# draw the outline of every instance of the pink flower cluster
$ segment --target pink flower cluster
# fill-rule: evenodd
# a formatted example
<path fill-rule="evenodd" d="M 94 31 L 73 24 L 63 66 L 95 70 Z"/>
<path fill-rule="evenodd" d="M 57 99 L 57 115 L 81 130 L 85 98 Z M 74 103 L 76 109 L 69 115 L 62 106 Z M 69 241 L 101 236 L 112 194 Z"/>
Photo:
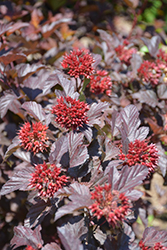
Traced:
<path fill-rule="evenodd" d="M 47 197 L 53 197 L 54 193 L 56 192 L 63 187 L 67 183 L 68 179 L 66 176 L 61 174 L 61 169 L 59 168 L 54 164 L 47 164 L 44 162 L 45 163 L 36 165 L 34 174 L 33 172 L 32 174 L 32 178 L 30 180 L 30 184 L 29 182 L 30 187 L 34 188 L 37 190 L 38 190 L 40 196 Z"/>
<path fill-rule="evenodd" d="M 128 65 L 130 64 L 130 59 L 132 58 L 132 54 L 134 54 L 138 51 L 134 48 L 128 48 L 126 47 L 126 43 L 122 44 L 124 45 L 120 45 L 117 47 L 115 49 L 117 56 L 120 60 L 122 62 Z"/>
<path fill-rule="evenodd" d="M 139 245 L 140 249 L 143 250 L 167 250 L 167 247 L 165 247 L 159 242 L 155 243 L 153 247 L 147 246 L 145 246 L 142 240 L 140 240 Z"/>
<path fill-rule="evenodd" d="M 139 164 L 140 164 L 144 165 L 148 167 L 149 171 L 148 175 L 154 172 L 156 167 L 157 167 L 158 157 L 158 152 L 155 146 L 155 144 L 152 144 L 148 145 L 148 144 L 145 140 L 141 141 L 136 139 L 134 142 L 130 142 L 129 145 L 128 152 L 126 155 L 122 152 L 122 148 L 120 148 L 120 153 L 119 158 L 124 161 L 127 165 L 132 166 Z"/>
<path fill-rule="evenodd" d="M 111 186 L 110 184 L 106 184 L 103 186 L 96 186 L 94 192 L 91 192 L 91 199 L 95 201 L 94 202 L 89 208 L 93 214 L 95 216 L 96 216 L 98 220 L 103 216 L 105 217 L 108 222 L 113 228 L 117 227 L 121 226 L 120 225 L 124 220 L 131 206 L 128 200 L 124 194 L 125 193 L 119 193 L 119 191 L 115 190 L 111 191 Z"/>
<path fill-rule="evenodd" d="M 88 123 L 88 118 L 86 115 L 86 114 L 89 109 L 88 105 L 85 102 L 71 98 L 71 97 L 68 96 L 64 98 L 62 97 L 59 98 L 61 99 L 57 99 L 58 104 L 52 107 L 52 113 L 56 115 L 56 117 L 55 121 L 63 127 L 67 128 L 68 129 L 73 128 L 71 129 L 75 130 L 79 127 L 83 127 L 83 125 Z"/>
<path fill-rule="evenodd" d="M 47 136 L 47 131 L 48 127 L 40 122 L 36 122 L 31 125 L 30 122 L 26 122 L 21 128 L 19 131 L 18 136 L 21 141 L 21 146 L 25 149 L 29 151 L 33 151 L 34 153 L 35 154 L 39 152 L 42 152 L 47 149 L 48 145 L 46 144 L 49 138 Z"/>
<path fill-rule="evenodd" d="M 145 60 L 141 65 L 139 69 L 138 70 L 138 74 L 140 78 L 141 78 L 144 83 L 149 84 L 149 82 L 153 86 L 157 85 L 159 82 L 159 80 L 162 75 L 162 71 L 160 65 L 156 64 L 156 63 Z"/>
<path fill-rule="evenodd" d="M 93 75 L 94 69 L 93 64 L 95 61 L 91 55 L 89 54 L 88 50 L 84 49 L 74 49 L 74 50 L 70 52 L 70 54 L 65 53 L 64 59 L 61 64 L 63 68 L 68 70 L 68 74 L 71 76 L 73 76 L 76 78 L 80 76 L 81 75 L 86 76 L 84 77 L 89 78 L 92 73 Z"/>
<path fill-rule="evenodd" d="M 105 90 L 106 92 L 106 94 L 109 95 L 111 94 L 111 89 L 112 85 L 111 78 L 108 74 L 108 72 L 104 70 L 97 70 L 96 74 L 91 75 L 90 77 L 90 81 L 89 86 L 90 86 L 90 90 L 92 93 L 99 94 L 104 93 Z"/>

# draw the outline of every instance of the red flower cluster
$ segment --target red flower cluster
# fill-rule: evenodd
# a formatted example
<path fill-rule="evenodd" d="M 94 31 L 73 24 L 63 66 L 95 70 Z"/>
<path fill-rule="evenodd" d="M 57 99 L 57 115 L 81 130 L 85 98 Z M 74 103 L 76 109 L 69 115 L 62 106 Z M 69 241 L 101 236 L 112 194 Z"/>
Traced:
<path fill-rule="evenodd" d="M 68 129 L 73 128 L 71 129 L 75 130 L 79 127 L 83 127 L 83 125 L 88 123 L 88 118 L 86 115 L 86 113 L 89 109 L 88 105 L 85 103 L 79 100 L 74 99 L 68 96 L 64 98 L 62 97 L 59 98 L 61 99 L 57 99 L 58 104 L 52 107 L 52 113 L 56 115 L 56 117 L 55 121 L 63 127 L 67 128 Z"/>
<path fill-rule="evenodd" d="M 61 175 L 61 169 L 59 168 L 54 164 L 47 164 L 44 162 L 45 163 L 36 165 L 34 174 L 33 172 L 32 174 L 32 178 L 30 179 L 30 183 L 29 185 L 39 191 L 40 196 L 47 197 L 53 197 L 54 193 L 56 192 L 64 186 L 68 180 L 68 177 L 64 176 L 66 175 Z"/>
<path fill-rule="evenodd" d="M 160 48 L 158 55 L 157 53 L 157 58 L 161 61 L 163 61 L 167 63 L 167 53 L 161 49 Z"/>
<path fill-rule="evenodd" d="M 154 86 L 158 84 L 159 83 L 159 79 L 162 75 L 161 67 L 157 65 L 153 62 L 147 61 L 147 60 L 143 62 L 138 70 L 139 77 L 141 78 L 143 82 L 147 84 L 149 83 L 153 85 Z"/>
<path fill-rule="evenodd" d="M 96 216 L 98 220 L 103 216 L 104 216 L 110 225 L 114 228 L 119 226 L 124 220 L 131 206 L 126 197 L 123 193 L 118 193 L 120 192 L 115 190 L 111 191 L 111 185 L 109 184 L 104 184 L 106 185 L 102 187 L 100 186 L 96 186 L 94 192 L 91 192 L 91 199 L 95 200 L 95 203 L 90 206 L 89 208 L 94 215 L 95 216 Z"/>
<path fill-rule="evenodd" d="M 138 51 L 134 48 L 132 48 L 128 49 L 125 45 L 125 42 L 124 45 L 119 45 L 119 46 L 115 48 L 115 50 L 117 54 L 117 55 L 121 62 L 123 62 L 128 65 L 130 64 L 130 60 L 132 56 L 132 54 L 136 53 Z"/>
<path fill-rule="evenodd" d="M 36 250 L 31 246 L 30 245 L 26 247 L 25 250 Z"/>
<path fill-rule="evenodd" d="M 80 76 L 81 75 L 86 76 L 84 77 L 89 78 L 90 76 L 94 71 L 93 63 L 95 62 L 95 61 L 92 56 L 88 53 L 88 50 L 84 49 L 74 49 L 74 50 L 70 52 L 70 54 L 65 53 L 64 59 L 61 64 L 63 68 L 68 70 L 68 74 L 71 76 L 73 76 L 76 78 Z"/>
<path fill-rule="evenodd" d="M 144 165 L 148 167 L 149 171 L 148 175 L 153 172 L 157 166 L 158 156 L 157 150 L 154 143 L 149 145 L 148 144 L 145 140 L 141 141 L 136 139 L 134 142 L 130 142 L 129 145 L 128 154 L 125 155 L 122 151 L 122 148 L 120 148 L 120 153 L 119 158 L 124 161 L 125 161 L 127 165 L 131 166 L 135 165 L 140 164 Z"/>
<path fill-rule="evenodd" d="M 142 240 L 140 240 L 139 245 L 140 249 L 143 250 L 167 250 L 167 247 L 165 247 L 160 243 L 159 242 L 155 243 L 153 247 L 147 246 L 145 246 Z"/>
<path fill-rule="evenodd" d="M 20 130 L 18 134 L 19 138 L 21 141 L 21 146 L 25 149 L 29 151 L 33 151 L 34 153 L 35 154 L 41 151 L 42 152 L 49 146 L 45 143 L 48 141 L 47 132 L 48 127 L 40 122 L 36 122 L 31 125 L 30 122 L 26 122 Z"/>
<path fill-rule="evenodd" d="M 90 87 L 90 91 L 96 94 L 99 94 L 104 92 L 105 90 L 106 92 L 106 94 L 109 95 L 111 94 L 111 89 L 112 85 L 111 78 L 108 74 L 108 72 L 104 70 L 97 70 L 96 74 L 90 76 L 90 84 L 89 82 Z"/>

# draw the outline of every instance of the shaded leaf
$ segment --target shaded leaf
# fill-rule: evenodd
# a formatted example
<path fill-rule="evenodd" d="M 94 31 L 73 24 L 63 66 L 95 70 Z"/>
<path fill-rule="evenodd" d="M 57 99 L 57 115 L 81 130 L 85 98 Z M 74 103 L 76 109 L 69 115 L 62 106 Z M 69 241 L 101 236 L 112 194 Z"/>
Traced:
<path fill-rule="evenodd" d="M 62 189 L 59 193 L 57 191 L 56 195 L 60 195 L 62 193 L 63 196 L 69 196 L 70 200 L 71 200 L 68 204 L 63 206 L 59 208 L 55 214 L 55 220 L 56 220 L 63 216 L 67 214 L 71 214 L 72 213 L 76 210 L 83 209 L 84 207 L 88 207 L 92 204 L 91 195 L 88 186 L 81 184 L 77 182 L 73 182 L 67 189 L 67 187 Z"/>
<path fill-rule="evenodd" d="M 99 241 L 101 246 L 103 245 L 107 237 L 107 234 L 103 233 L 103 231 L 101 231 L 99 225 L 94 232 L 93 235 L 95 238 L 95 239 Z"/>
<path fill-rule="evenodd" d="M 35 89 L 30 88 L 26 87 L 23 87 L 22 89 L 26 95 L 31 99 L 29 100 L 34 100 L 38 95 L 42 93 L 42 90 L 37 88 Z"/>
<path fill-rule="evenodd" d="M 109 51 L 114 49 L 113 48 L 113 47 L 117 47 L 120 43 L 117 37 L 112 36 L 105 31 L 101 29 L 96 30 L 98 31 L 102 40 L 105 41 L 108 47 Z"/>
<path fill-rule="evenodd" d="M 20 63 L 22 64 L 18 64 L 15 68 L 17 72 L 18 77 L 24 78 L 22 80 L 27 78 L 29 76 L 33 74 L 37 71 L 41 69 L 46 67 L 45 65 L 39 64 L 41 65 L 35 64 L 31 64 L 33 65 L 28 64 Z"/>
<path fill-rule="evenodd" d="M 61 136 L 57 141 L 52 144 L 51 151 L 49 156 L 49 160 L 51 164 L 55 164 L 59 163 L 62 157 L 68 150 L 68 143 L 67 136 Z"/>
<path fill-rule="evenodd" d="M 20 246 L 27 245 L 31 246 L 36 250 L 41 248 L 43 244 L 43 241 L 41 237 L 40 230 L 42 229 L 40 225 L 33 230 L 27 227 L 25 227 L 20 225 L 16 227 L 14 227 L 14 236 L 11 241 L 10 244 L 13 248 L 11 249 L 15 249 Z"/>
<path fill-rule="evenodd" d="M 29 166 L 25 168 L 20 170 L 16 171 L 13 175 L 3 186 L 0 192 L 0 195 L 5 195 L 19 189 L 25 191 L 31 188 L 29 186 L 28 188 L 29 182 L 30 178 L 31 180 L 31 175 L 34 171 L 34 167 Z"/>
<path fill-rule="evenodd" d="M 158 150 L 159 159 L 158 160 L 158 165 L 160 169 L 163 176 L 164 177 L 165 177 L 167 170 L 167 154 L 166 156 L 165 151 L 162 147 L 160 143 L 159 143 L 157 144 L 156 145 L 156 146 Z"/>
<path fill-rule="evenodd" d="M 12 28 L 13 24 L 13 23 L 6 24 L 0 23 L 0 36 L 1 36 L 11 28 Z"/>
<path fill-rule="evenodd" d="M 5 160 L 13 153 L 19 148 L 20 148 L 20 141 L 18 137 L 16 136 L 12 141 L 11 145 L 10 145 L 5 153 L 4 157 L 4 161 Z"/>
<path fill-rule="evenodd" d="M 7 34 L 8 36 L 13 33 L 17 30 L 22 28 L 25 27 L 29 26 L 29 23 L 24 23 L 20 21 L 19 21 L 15 23 L 14 23 L 10 29 L 9 27 L 9 31 L 8 29 Z"/>
<path fill-rule="evenodd" d="M 83 134 L 81 133 L 75 133 L 72 131 L 71 131 L 68 136 L 68 143 L 69 151 L 70 163 L 70 167 L 74 167 L 83 164 L 89 157 L 87 148 L 84 144 L 83 146 Z"/>
<path fill-rule="evenodd" d="M 54 30 L 58 28 L 58 26 L 62 23 L 67 23 L 71 21 L 71 18 L 61 18 L 60 20 L 52 22 L 51 24 L 47 24 L 43 25 L 41 31 L 43 35 L 44 38 L 46 38 L 50 36 L 54 31 Z"/>
<path fill-rule="evenodd" d="M 30 101 L 28 102 L 26 102 L 22 104 L 22 108 L 26 110 L 28 113 L 28 114 L 32 116 L 36 119 L 40 121 L 46 120 L 45 119 L 45 114 L 44 110 L 43 110 L 41 105 L 36 103 L 37 102 Z"/>
<path fill-rule="evenodd" d="M 39 198 L 37 200 L 36 198 L 36 203 L 30 208 L 26 216 L 26 219 L 24 223 L 24 226 L 29 227 L 31 228 L 36 226 L 42 222 L 45 217 L 50 211 L 51 210 L 50 201 L 46 202 L 43 200 Z"/>

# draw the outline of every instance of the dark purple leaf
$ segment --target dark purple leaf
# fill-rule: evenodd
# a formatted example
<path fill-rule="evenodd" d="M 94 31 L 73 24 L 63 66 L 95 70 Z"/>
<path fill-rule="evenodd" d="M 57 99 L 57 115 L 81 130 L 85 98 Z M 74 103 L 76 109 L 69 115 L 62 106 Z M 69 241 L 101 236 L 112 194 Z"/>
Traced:
<path fill-rule="evenodd" d="M 31 157 L 30 152 L 26 152 L 19 149 L 17 151 L 13 153 L 15 156 L 25 162 L 30 163 L 31 161 Z"/>
<path fill-rule="evenodd" d="M 26 110 L 28 114 L 32 116 L 36 119 L 40 121 L 46 120 L 45 119 L 45 114 L 44 110 L 43 110 L 41 105 L 36 103 L 37 102 L 30 101 L 28 102 L 26 102 L 22 104 L 22 108 Z"/>
<path fill-rule="evenodd" d="M 109 118 L 108 120 L 108 117 L 105 118 L 108 123 L 111 127 L 111 132 L 112 136 L 116 136 L 121 132 L 117 129 L 120 127 L 121 127 L 121 122 L 122 124 L 121 117 L 120 113 L 114 109 L 114 111 L 112 113 L 112 117 L 111 121 Z"/>
<path fill-rule="evenodd" d="M 155 91 L 151 90 L 140 90 L 140 91 L 133 94 L 132 93 L 132 97 L 135 99 L 137 99 L 141 102 L 139 103 L 145 103 L 154 108 L 157 106 L 158 106 L 158 99 L 157 99 Z"/>
<path fill-rule="evenodd" d="M 18 97 L 11 91 L 5 91 L 4 94 L 5 95 L 0 98 L 0 115 L 2 119 L 6 114 L 9 108 L 12 111 L 14 108 L 15 105 L 17 108 L 17 110 L 20 110 L 18 109 L 22 106 L 21 105 L 18 101 L 17 99 Z M 16 112 L 18 113 L 20 112 Z"/>
<path fill-rule="evenodd" d="M 148 173 L 148 168 L 146 166 L 140 165 L 136 165 L 131 168 L 130 168 L 127 166 L 125 166 L 122 170 L 120 174 L 120 177 L 117 183 L 118 187 L 118 188 L 120 191 L 121 192 L 127 192 L 134 188 L 135 187 L 143 183 L 141 182 L 144 180 Z"/>
<path fill-rule="evenodd" d="M 157 86 L 157 93 L 159 98 L 162 99 L 167 99 L 167 88 L 166 84 L 161 84 Z"/>
<path fill-rule="evenodd" d="M 140 55 L 136 53 L 134 53 L 133 55 L 132 53 L 132 58 L 130 60 L 131 65 L 132 69 L 132 73 L 133 77 L 136 77 L 137 75 L 137 70 L 139 69 L 142 62 L 142 59 Z"/>
<path fill-rule="evenodd" d="M 93 67 L 96 68 L 100 63 L 102 59 L 102 56 L 99 54 L 92 54 L 93 58 L 95 61 L 93 64 Z"/>
<path fill-rule="evenodd" d="M 109 52 L 111 49 L 111 51 L 120 44 L 119 39 L 115 36 L 114 35 L 112 36 L 105 31 L 101 29 L 96 30 L 98 31 L 102 40 L 105 41 L 108 47 Z"/>
<path fill-rule="evenodd" d="M 40 65 L 36 64 L 29 65 L 31 64 L 27 64 L 21 63 L 23 64 L 19 64 L 15 67 L 18 77 L 21 77 L 23 81 L 24 79 L 25 81 L 25 79 L 39 70 L 46 67 L 44 66 L 46 65 L 38 64 Z"/>
<path fill-rule="evenodd" d="M 49 71 L 45 69 L 40 69 L 42 70 L 37 71 L 35 76 L 30 76 L 26 79 L 23 82 L 23 86 L 26 88 L 34 90 L 35 89 L 39 89 L 43 91 L 44 92 L 40 95 L 45 95 L 49 93 L 50 93 L 50 89 L 55 85 L 55 81 L 54 80 L 54 82 L 47 81 L 48 77 L 50 76 L 50 72 Z M 54 79 L 55 80 L 55 77 Z"/>
<path fill-rule="evenodd" d="M 20 148 L 20 141 L 18 137 L 16 136 L 12 141 L 11 145 L 10 145 L 5 153 L 4 157 L 4 161 L 5 160 L 13 153 L 19 148 Z"/>
<path fill-rule="evenodd" d="M 137 191 L 136 194 L 133 190 L 133 188 L 141 184 L 143 180 L 144 180 L 148 173 L 148 168 L 145 166 L 141 165 L 137 165 L 132 167 L 124 166 L 120 173 L 116 168 L 117 167 L 111 167 L 109 173 L 109 183 L 111 184 L 112 188 L 112 190 L 118 190 L 121 192 L 126 193 L 127 191 L 127 196 L 131 199 L 133 200 L 135 197 L 135 195 L 137 199 L 141 195 Z M 109 167 L 110 163 L 108 166 Z"/>
<path fill-rule="evenodd" d="M 59 85 L 62 86 L 63 90 L 64 90 L 65 96 L 69 96 L 73 97 L 73 96 L 75 93 L 75 89 L 76 87 L 74 81 L 68 79 L 67 76 L 66 76 L 62 74 L 58 73 L 56 76 L 55 80 L 54 81 L 56 80 Z"/>
<path fill-rule="evenodd" d="M 89 122 L 89 125 L 92 126 L 94 124 L 98 124 L 101 122 L 97 119 L 100 117 L 101 117 L 103 111 L 108 107 L 108 103 L 106 102 L 100 102 L 97 104 L 98 103 L 93 103 L 90 107 L 89 111 L 87 113 L 88 118 Z"/>
<path fill-rule="evenodd" d="M 24 191 L 30 189 L 30 187 L 28 187 L 31 177 L 31 175 L 34 171 L 34 167 L 30 166 L 26 167 L 26 168 L 16 171 L 13 175 L 3 186 L 0 192 L 0 195 L 5 195 L 19 189 Z"/>
<path fill-rule="evenodd" d="M 71 20 L 71 18 L 61 18 L 60 20 L 52 22 L 51 24 L 45 24 L 42 28 L 41 32 L 42 32 L 44 38 L 46 38 L 50 36 L 54 31 L 54 30 L 58 28 L 58 26 L 62 23 L 69 23 Z"/>
<path fill-rule="evenodd" d="M 159 44 L 161 41 L 161 40 L 160 36 L 156 35 L 158 36 L 154 36 L 150 39 L 144 37 L 142 38 L 141 39 L 147 47 L 151 56 L 154 57 L 155 57 L 157 53 L 159 48 Z"/>
<path fill-rule="evenodd" d="M 159 156 L 158 165 L 160 169 L 163 176 L 164 177 L 165 177 L 167 170 L 167 154 L 166 156 L 165 151 L 162 147 L 160 143 L 155 146 L 157 147 Z"/>
<path fill-rule="evenodd" d="M 110 160 L 115 157 L 120 153 L 119 148 L 114 145 L 111 140 L 107 137 L 106 136 L 104 144 L 105 146 L 105 155 L 106 153 L 104 160 L 105 161 Z"/>
<path fill-rule="evenodd" d="M 72 213 L 76 210 L 83 209 L 84 207 L 88 207 L 92 204 L 91 195 L 88 186 L 87 186 L 83 184 L 83 185 L 77 182 L 75 182 L 71 184 L 69 188 L 64 188 L 55 194 L 59 195 L 62 193 L 63 196 L 69 196 L 70 200 L 71 200 L 68 204 L 63 206 L 59 208 L 55 214 L 55 220 L 56 220 L 67 214 L 71 214 Z"/>
<path fill-rule="evenodd" d="M 62 250 L 59 245 L 58 245 L 54 242 L 52 242 L 47 244 L 43 247 L 42 248 L 41 250 Z"/>
<path fill-rule="evenodd" d="M 7 31 L 8 35 L 13 33 L 17 30 L 22 28 L 25 27 L 29 26 L 29 23 L 24 23 L 20 21 L 15 23 L 14 23 L 11 28 L 10 27 L 8 33 Z"/>
<path fill-rule="evenodd" d="M 91 127 L 87 126 L 86 129 L 83 129 L 82 132 L 85 136 L 89 142 L 91 142 L 93 133 L 92 134 L 92 130 Z"/>
<path fill-rule="evenodd" d="M 129 105 L 123 109 L 120 114 L 121 115 L 122 125 L 120 128 L 121 135 L 123 148 L 122 149 L 125 154 L 128 150 L 128 146 L 129 142 L 133 142 L 135 139 L 144 140 L 146 137 L 149 131 L 150 130 L 146 127 L 138 128 L 140 124 L 139 113 L 135 105 Z"/>
<path fill-rule="evenodd" d="M 24 223 L 24 226 L 30 227 L 30 228 L 34 227 L 40 223 L 41 225 L 41 223 L 45 217 L 50 211 L 51 210 L 50 201 L 46 202 L 43 200 L 39 198 L 40 199 L 36 199 L 36 203 L 30 208 L 26 217 L 26 219 Z"/>
<path fill-rule="evenodd" d="M 29 100 L 34 100 L 38 95 L 42 93 L 42 90 L 41 89 L 37 89 L 36 87 L 36 89 L 32 89 L 27 87 L 23 87 L 22 89 L 26 95 L 31 99 Z"/>
<path fill-rule="evenodd" d="M 155 229 L 157 228 L 151 227 L 147 227 L 144 232 L 143 235 L 142 239 L 143 243 L 147 246 L 153 246 L 155 243 L 160 242 L 163 246 L 167 247 L 167 231 L 161 231 L 163 230 L 159 231 Z"/>
<path fill-rule="evenodd" d="M 82 164 L 86 161 L 89 157 L 88 153 L 87 148 L 84 144 L 83 146 L 83 135 L 82 133 L 78 133 L 78 134 L 71 131 L 68 136 L 68 145 L 69 149 L 70 165 L 71 168 Z"/>
<path fill-rule="evenodd" d="M 41 228 L 41 225 L 40 225 L 33 230 L 27 227 L 21 226 L 14 227 L 14 236 L 11 241 L 10 244 L 13 248 L 11 249 L 16 249 L 16 248 L 24 245 L 28 246 L 27 245 L 31 246 L 36 250 L 41 248 L 43 244 L 43 240 L 42 240 L 40 232 Z"/>
<path fill-rule="evenodd" d="M 13 23 L 6 24 L 0 23 L 0 36 L 1 36 L 10 29 L 12 28 L 13 24 Z"/>
<path fill-rule="evenodd" d="M 51 152 L 49 156 L 49 160 L 51 164 L 55 164 L 60 163 L 60 161 L 62 157 L 68 150 L 68 143 L 67 136 L 64 136 L 60 137 L 57 141 L 53 143 L 51 148 Z"/>
<path fill-rule="evenodd" d="M 86 234 L 88 229 L 84 226 L 84 219 L 83 219 L 78 222 L 74 224 L 71 224 L 69 223 L 62 227 L 59 227 L 57 228 L 59 237 L 60 237 L 62 243 L 66 250 L 82 250 L 83 248 L 82 244 L 81 243 L 79 238 L 84 234 Z"/>
<path fill-rule="evenodd" d="M 107 233 L 106 235 L 102 230 L 101 232 L 99 225 L 96 229 L 95 231 L 94 229 L 93 235 L 95 238 L 95 239 L 99 241 L 101 246 L 103 245 L 107 237 Z"/>

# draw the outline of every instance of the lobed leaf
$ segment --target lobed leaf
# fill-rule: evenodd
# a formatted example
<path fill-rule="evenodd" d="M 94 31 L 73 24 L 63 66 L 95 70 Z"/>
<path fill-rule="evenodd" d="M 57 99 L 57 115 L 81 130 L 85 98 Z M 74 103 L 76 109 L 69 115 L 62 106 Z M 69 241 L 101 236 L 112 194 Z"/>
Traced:
<path fill-rule="evenodd" d="M 70 167 L 74 167 L 83 164 L 89 157 L 87 148 L 84 144 L 83 146 L 83 134 L 81 133 L 75 133 L 72 131 L 71 131 L 68 136 L 68 145 L 69 151 L 70 163 Z"/>
<path fill-rule="evenodd" d="M 44 110 L 43 110 L 41 105 L 36 103 L 37 102 L 31 101 L 27 102 L 26 102 L 22 104 L 22 108 L 26 110 L 29 115 L 32 116 L 37 120 L 41 121 L 45 120 L 45 114 Z"/>
<path fill-rule="evenodd" d="M 28 245 L 32 247 L 36 250 L 42 247 L 43 243 L 43 241 L 41 237 L 40 230 L 42 229 L 40 225 L 33 230 L 27 227 L 25 227 L 20 225 L 16 227 L 14 227 L 14 236 L 11 241 L 10 244 L 13 248 L 12 248 L 13 250 L 17 248 L 18 247 L 25 245 L 27 246 Z"/>
<path fill-rule="evenodd" d="M 29 180 L 31 179 L 31 175 L 34 171 L 34 167 L 29 166 L 25 168 L 20 170 L 16 171 L 13 175 L 2 187 L 1 192 L 0 190 L 0 195 L 5 195 L 19 189 L 25 191 L 29 189 L 28 184 L 29 186 Z"/>
<path fill-rule="evenodd" d="M 83 244 L 82 246 L 81 242 L 79 238 L 84 234 L 88 232 L 86 231 L 88 230 L 84 225 L 84 219 L 83 219 L 78 222 L 74 224 L 67 223 L 65 226 L 57 228 L 59 237 L 60 237 L 62 243 L 66 250 L 82 250 L 83 248 Z"/>
<path fill-rule="evenodd" d="M 62 217 L 62 216 L 73 213 L 76 209 L 77 210 L 89 207 L 92 203 L 91 196 L 88 186 L 81 184 L 77 182 L 73 182 L 67 189 L 67 187 L 62 189 L 60 193 L 56 193 L 60 195 L 62 193 L 64 197 L 65 195 L 69 197 L 71 201 L 68 204 L 63 206 L 59 208 L 55 214 L 55 221 Z"/>

